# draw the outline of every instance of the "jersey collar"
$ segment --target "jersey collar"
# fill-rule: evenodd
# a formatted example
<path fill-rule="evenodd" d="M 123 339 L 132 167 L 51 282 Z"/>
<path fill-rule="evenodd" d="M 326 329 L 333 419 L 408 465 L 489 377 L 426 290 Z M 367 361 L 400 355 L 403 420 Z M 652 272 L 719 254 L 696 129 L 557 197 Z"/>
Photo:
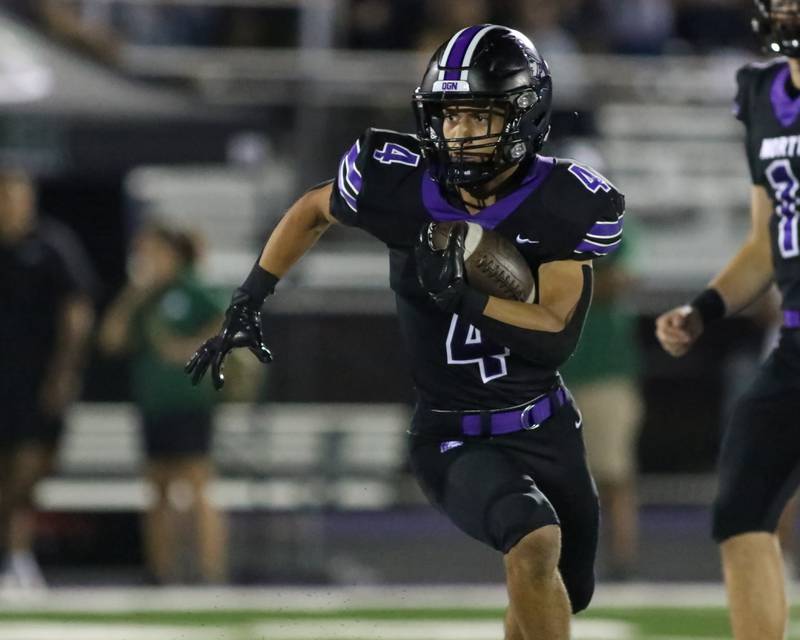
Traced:
<path fill-rule="evenodd" d="M 426 169 L 422 181 L 422 197 L 423 203 L 431 218 L 439 222 L 466 220 L 476 223 L 487 229 L 493 229 L 514 212 L 525 199 L 536 190 L 549 175 L 554 167 L 556 162 L 555 158 L 544 156 L 537 156 L 528 174 L 514 191 L 499 199 L 493 204 L 475 214 L 471 214 L 452 205 L 445 199 L 438 185 Z"/>
<path fill-rule="evenodd" d="M 797 118 L 800 113 L 800 96 L 794 99 L 789 96 L 786 89 L 786 84 L 790 76 L 790 70 L 787 62 L 776 75 L 771 86 L 770 96 L 775 116 L 782 126 L 787 127 L 791 125 Z"/>

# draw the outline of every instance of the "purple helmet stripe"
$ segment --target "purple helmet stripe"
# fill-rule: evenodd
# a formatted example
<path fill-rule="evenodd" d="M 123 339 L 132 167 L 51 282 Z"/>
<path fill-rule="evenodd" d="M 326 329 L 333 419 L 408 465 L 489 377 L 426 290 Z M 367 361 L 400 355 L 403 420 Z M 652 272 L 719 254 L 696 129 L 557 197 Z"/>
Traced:
<path fill-rule="evenodd" d="M 473 38 L 483 29 L 484 25 L 477 25 L 460 32 L 453 44 L 444 66 L 452 69 L 448 69 L 445 74 L 444 80 L 458 80 L 460 76 L 460 69 L 454 69 L 461 67 L 468 47 Z"/>

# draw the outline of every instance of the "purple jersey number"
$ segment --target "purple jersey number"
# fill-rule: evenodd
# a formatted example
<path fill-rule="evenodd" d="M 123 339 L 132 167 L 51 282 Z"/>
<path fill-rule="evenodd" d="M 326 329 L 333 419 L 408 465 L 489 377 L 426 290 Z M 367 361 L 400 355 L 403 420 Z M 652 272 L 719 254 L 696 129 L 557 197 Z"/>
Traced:
<path fill-rule="evenodd" d="M 413 152 L 404 146 L 394 143 L 386 142 L 381 149 L 374 151 L 373 158 L 384 164 L 401 164 L 413 167 L 418 166 L 420 159 L 420 155 Z"/>
<path fill-rule="evenodd" d="M 461 321 L 458 315 L 453 315 L 446 343 L 447 358 L 448 364 L 462 365 L 477 364 L 483 382 L 487 383 L 494 379 L 507 375 L 506 357 L 511 354 L 509 350 L 482 339 L 481 332 L 473 326 Z"/>
<path fill-rule="evenodd" d="M 612 186 L 600 175 L 587 167 L 572 163 L 569 168 L 569 172 L 576 176 L 587 189 L 593 193 L 597 193 L 598 191 L 609 192 Z"/>
<path fill-rule="evenodd" d="M 788 159 L 780 159 L 772 162 L 766 169 L 766 175 L 775 194 L 776 207 L 775 212 L 779 216 L 778 227 L 778 245 L 780 253 L 783 258 L 790 258 L 800 255 L 800 244 L 798 240 L 798 227 L 797 194 L 800 185 L 792 170 Z"/>

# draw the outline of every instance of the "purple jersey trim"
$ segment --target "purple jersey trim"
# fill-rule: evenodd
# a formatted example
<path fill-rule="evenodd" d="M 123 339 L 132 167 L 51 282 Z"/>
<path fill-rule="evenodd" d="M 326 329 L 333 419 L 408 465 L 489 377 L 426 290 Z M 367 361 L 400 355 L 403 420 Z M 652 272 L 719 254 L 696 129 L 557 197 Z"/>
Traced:
<path fill-rule="evenodd" d="M 621 242 L 621 239 L 609 244 L 600 244 L 584 239 L 578 246 L 575 251 L 577 253 L 593 253 L 599 255 L 606 255 L 614 251 Z"/>
<path fill-rule="evenodd" d="M 444 80 L 458 80 L 460 76 L 462 64 L 469 44 L 473 38 L 485 25 L 477 25 L 467 29 L 458 36 L 450 51 L 447 59 L 444 65 L 447 68 L 457 68 L 445 71 Z"/>
<path fill-rule="evenodd" d="M 353 188 L 357 196 L 360 191 L 362 186 L 362 176 L 356 165 L 357 158 L 360 152 L 360 146 L 358 142 L 352 146 L 352 147 L 345 157 L 347 172 L 347 181 Z"/>
<path fill-rule="evenodd" d="M 617 221 L 600 221 L 594 224 L 586 236 L 587 239 L 610 239 L 615 237 L 622 233 L 623 227 L 623 216 L 620 216 Z"/>
<path fill-rule="evenodd" d="M 523 201 L 531 195 L 549 176 L 556 164 L 555 158 L 543 156 L 538 156 L 530 172 L 515 191 L 473 215 L 464 210 L 457 208 L 448 202 L 442 194 L 439 186 L 433 179 L 428 171 L 424 173 L 422 181 L 422 200 L 432 219 L 439 222 L 465 220 L 474 222 L 487 229 L 493 229 L 515 211 Z"/>
<path fill-rule="evenodd" d="M 787 328 L 795 329 L 800 328 L 800 310 L 783 310 L 783 318 L 784 320 L 783 325 Z"/>
<path fill-rule="evenodd" d="M 786 83 L 790 76 L 790 70 L 787 62 L 786 64 L 776 75 L 771 86 L 770 97 L 775 116 L 782 126 L 787 127 L 794 123 L 800 113 L 800 97 L 793 99 L 789 96 L 786 90 Z"/>

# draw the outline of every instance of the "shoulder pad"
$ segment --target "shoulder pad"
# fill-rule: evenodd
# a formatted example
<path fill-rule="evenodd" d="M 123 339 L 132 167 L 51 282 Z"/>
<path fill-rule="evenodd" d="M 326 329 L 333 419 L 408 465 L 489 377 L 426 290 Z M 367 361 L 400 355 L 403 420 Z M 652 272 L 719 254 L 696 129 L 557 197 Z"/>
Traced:
<path fill-rule="evenodd" d="M 736 73 L 737 92 L 734 100 L 733 111 L 734 116 L 745 124 L 749 122 L 750 113 L 753 96 L 758 90 L 763 82 L 772 76 L 776 69 L 787 63 L 787 58 L 780 57 L 767 61 L 750 63 L 739 68 Z"/>
<path fill-rule="evenodd" d="M 356 225 L 360 198 L 365 183 L 373 173 L 389 168 L 393 170 L 418 167 L 422 161 L 419 142 L 416 136 L 389 130 L 368 128 L 343 156 L 339 164 L 331 198 L 331 211 L 335 217 L 345 224 Z"/>
<path fill-rule="evenodd" d="M 586 260 L 607 255 L 616 250 L 621 242 L 625 202 L 624 195 L 603 175 L 589 166 L 570 159 L 558 159 L 554 173 L 556 189 L 551 197 L 550 209 L 559 219 L 558 223 L 564 230 L 563 243 L 554 259 L 565 259 Z"/>

